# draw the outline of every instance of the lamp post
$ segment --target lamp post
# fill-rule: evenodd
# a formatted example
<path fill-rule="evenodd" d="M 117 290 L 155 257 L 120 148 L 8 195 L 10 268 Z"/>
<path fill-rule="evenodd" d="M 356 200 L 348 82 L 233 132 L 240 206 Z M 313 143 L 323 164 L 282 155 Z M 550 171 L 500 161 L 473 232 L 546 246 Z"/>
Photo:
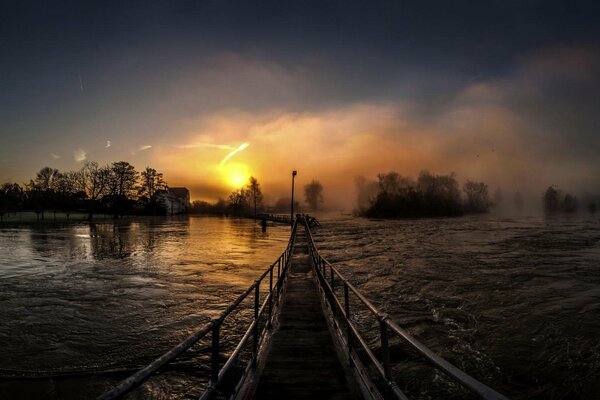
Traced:
<path fill-rule="evenodd" d="M 297 174 L 297 171 L 295 170 L 293 171 L 292 172 L 292 185 L 291 204 L 291 223 L 293 227 L 294 215 L 294 179 Z"/>

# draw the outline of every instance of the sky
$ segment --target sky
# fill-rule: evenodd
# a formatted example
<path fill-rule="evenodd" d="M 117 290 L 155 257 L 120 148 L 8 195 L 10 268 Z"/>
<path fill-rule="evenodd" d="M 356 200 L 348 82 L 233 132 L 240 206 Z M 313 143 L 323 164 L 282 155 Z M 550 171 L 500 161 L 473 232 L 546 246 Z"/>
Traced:
<path fill-rule="evenodd" d="M 356 175 L 374 179 L 377 173 L 395 170 L 403 175 L 416 176 L 422 169 L 441 174 L 455 172 L 459 180 L 476 179 L 508 191 L 517 190 L 537 196 L 550 184 L 568 191 L 600 192 L 600 7 L 597 2 L 559 1 L 362 1 L 243 1 L 35 2 L 3 1 L 0 26 L 0 181 L 25 182 L 46 164 L 61 170 L 78 169 L 87 159 L 105 163 L 126 160 L 140 170 L 150 165 L 163 173 L 170 186 L 188 186 L 194 199 L 214 200 L 239 186 L 250 174 L 258 178 L 269 201 L 288 194 L 292 170 L 298 170 L 297 184 L 301 186 L 316 178 L 323 183 L 325 198 L 330 204 L 352 207 Z"/>

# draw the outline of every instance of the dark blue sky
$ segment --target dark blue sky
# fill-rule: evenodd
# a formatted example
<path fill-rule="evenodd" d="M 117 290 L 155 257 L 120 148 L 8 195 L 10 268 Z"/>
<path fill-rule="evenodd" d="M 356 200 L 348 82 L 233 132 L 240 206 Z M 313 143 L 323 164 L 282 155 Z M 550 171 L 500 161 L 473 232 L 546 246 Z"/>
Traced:
<path fill-rule="evenodd" d="M 159 145 L 167 132 L 182 140 L 181 121 L 201 119 L 233 109 L 255 115 L 274 113 L 318 113 L 359 104 L 398 105 L 415 126 L 439 124 L 469 87 L 481 82 L 502 93 L 502 106 L 517 112 L 527 110 L 531 125 L 543 130 L 543 116 L 550 114 L 553 125 L 576 123 L 573 142 L 574 148 L 596 152 L 599 144 L 593 134 L 597 120 L 594 102 L 598 94 L 597 52 L 600 40 L 599 7 L 596 2 L 558 1 L 380 1 L 296 1 L 83 2 L 50 2 L 4 1 L 0 15 L 0 109 L 0 179 L 23 179 L 52 159 L 64 168 L 76 167 L 69 152 L 82 148 L 91 157 L 111 162 L 109 155 L 91 151 L 109 139 L 130 150 L 145 144 Z M 535 82 L 540 64 L 549 65 L 553 77 Z M 537 85 L 533 91 L 522 90 L 524 81 Z M 582 56 L 585 69 L 568 60 Z M 582 85 L 577 74 L 591 74 Z M 558 150 L 564 144 L 551 139 Z M 565 110 L 565 115 L 556 115 L 556 110 Z M 540 132 L 530 132 L 538 141 Z M 127 151 L 110 157 L 125 157 Z M 140 162 L 154 161 L 149 155 Z"/>

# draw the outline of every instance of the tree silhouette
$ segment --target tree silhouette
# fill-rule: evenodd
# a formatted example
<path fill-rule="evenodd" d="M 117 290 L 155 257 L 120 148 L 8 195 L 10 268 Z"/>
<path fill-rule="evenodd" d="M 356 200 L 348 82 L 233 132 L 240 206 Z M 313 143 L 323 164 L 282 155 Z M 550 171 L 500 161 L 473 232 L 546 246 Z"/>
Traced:
<path fill-rule="evenodd" d="M 469 212 L 478 213 L 487 212 L 491 206 L 492 203 L 489 197 L 488 188 L 486 184 L 482 182 L 476 182 L 468 180 L 463 187 L 466 197 L 465 211 Z"/>
<path fill-rule="evenodd" d="M 245 214 L 249 207 L 248 199 L 249 195 L 247 190 L 243 188 L 232 191 L 228 198 L 229 204 L 229 209 L 232 214 L 241 215 Z"/>
<path fill-rule="evenodd" d="M 110 175 L 108 184 L 110 199 L 112 201 L 114 218 L 117 218 L 123 211 L 129 200 L 130 196 L 134 193 L 138 179 L 138 174 L 135 170 L 134 166 L 127 162 L 122 161 L 112 163 L 110 170 Z"/>
<path fill-rule="evenodd" d="M 320 206 L 324 201 L 323 192 L 323 186 L 319 181 L 313 180 L 311 182 L 304 186 L 304 195 L 306 203 L 308 204 L 310 209 L 314 210 L 318 210 Z"/>
<path fill-rule="evenodd" d="M 95 203 L 104 195 L 108 192 L 108 187 L 110 176 L 110 168 L 107 166 L 100 167 L 97 162 L 86 162 L 81 171 L 82 188 L 87 196 L 89 202 L 88 213 L 88 219 L 91 221 L 93 217 Z"/>
<path fill-rule="evenodd" d="M 263 195 L 258 181 L 255 177 L 251 176 L 249 179 L 249 183 L 247 186 L 247 194 L 249 195 L 254 207 L 254 219 L 257 215 L 257 206 L 261 205 L 263 199 Z"/>
<path fill-rule="evenodd" d="M 543 201 L 544 199 L 544 208 L 545 212 L 555 212 L 559 210 L 560 201 L 559 198 L 559 191 L 552 186 L 549 186 L 544 194 Z"/>
<path fill-rule="evenodd" d="M 153 215 L 156 214 L 157 204 L 157 193 L 162 190 L 167 190 L 167 185 L 163 178 L 163 174 L 158 172 L 154 169 L 149 167 L 145 167 L 147 168 L 141 172 L 141 184 L 139 187 L 139 194 L 148 198 Z"/>

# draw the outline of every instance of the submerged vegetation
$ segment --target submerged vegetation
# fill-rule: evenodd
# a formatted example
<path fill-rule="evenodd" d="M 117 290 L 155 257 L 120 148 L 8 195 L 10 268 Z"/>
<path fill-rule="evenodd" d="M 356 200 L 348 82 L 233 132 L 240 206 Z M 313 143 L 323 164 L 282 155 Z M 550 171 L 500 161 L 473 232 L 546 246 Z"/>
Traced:
<path fill-rule="evenodd" d="M 396 172 L 378 174 L 378 182 L 368 182 L 363 178 L 358 178 L 356 182 L 358 193 L 358 204 L 357 215 L 374 218 L 395 218 L 445 216 L 456 216 L 468 213 L 483 213 L 488 211 L 492 205 L 486 184 L 482 182 L 467 181 L 462 188 L 462 194 L 455 175 L 434 175 L 426 171 L 422 171 L 416 180 L 409 177 L 404 177 Z"/>

